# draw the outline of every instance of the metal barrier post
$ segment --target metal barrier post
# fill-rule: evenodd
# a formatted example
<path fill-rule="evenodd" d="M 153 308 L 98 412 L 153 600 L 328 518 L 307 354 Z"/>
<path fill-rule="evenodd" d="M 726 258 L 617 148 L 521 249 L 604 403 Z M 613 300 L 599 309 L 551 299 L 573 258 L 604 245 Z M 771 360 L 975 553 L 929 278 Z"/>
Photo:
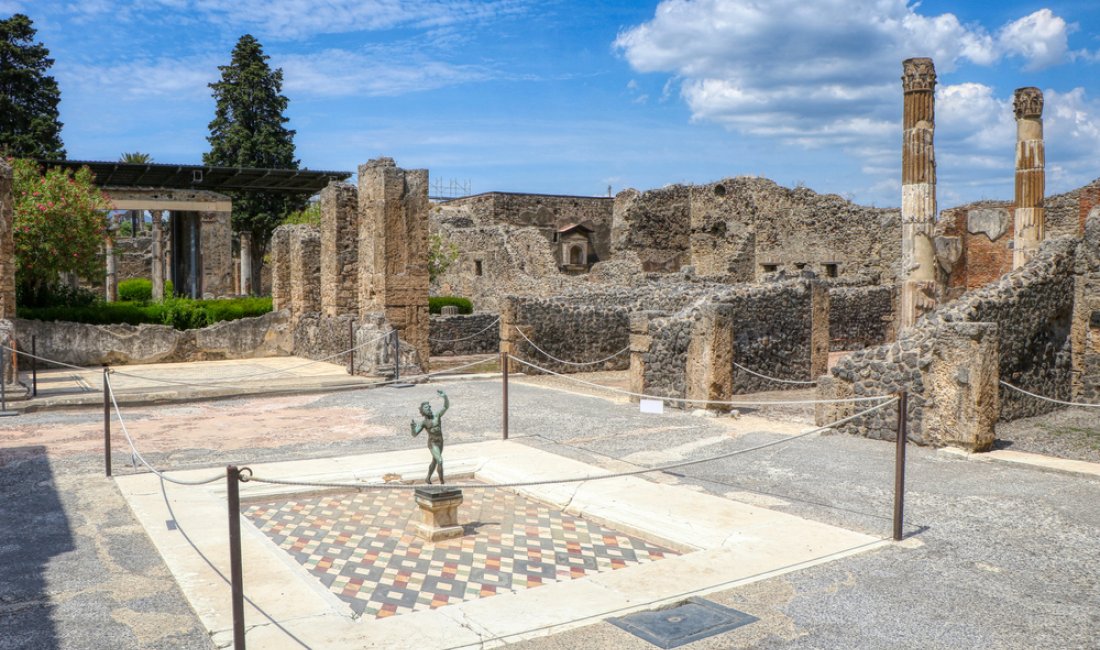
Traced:
<path fill-rule="evenodd" d="M 500 354 L 500 358 L 502 373 L 502 427 L 503 439 L 507 440 L 509 436 L 509 372 L 508 353 L 503 351 Z"/>
<path fill-rule="evenodd" d="M 245 650 L 245 643 L 243 576 L 241 555 L 240 506 L 239 486 L 240 480 L 240 471 L 235 465 L 227 465 L 227 476 L 231 587 L 233 628 L 234 646 L 235 650 Z"/>
<path fill-rule="evenodd" d="M 355 356 L 355 323 L 354 320 L 349 321 L 349 350 L 348 373 L 350 376 L 355 374 L 354 368 Z"/>
<path fill-rule="evenodd" d="M 106 476 L 111 478 L 112 474 L 111 445 L 111 389 L 108 378 L 109 367 L 104 363 L 102 380 L 103 384 L 104 404 L 104 436 L 105 466 Z"/>
<path fill-rule="evenodd" d="M 897 409 L 898 407 L 896 438 L 895 489 L 893 520 L 893 540 L 900 541 L 903 537 L 903 524 L 907 430 L 907 391 L 901 391 L 898 395 Z"/>
<path fill-rule="evenodd" d="M 397 329 L 393 329 L 394 360 L 394 384 L 400 383 L 400 368 L 401 364 L 400 355 L 400 348 L 399 333 Z"/>
<path fill-rule="evenodd" d="M 32 397 L 37 397 L 37 362 L 36 339 L 36 335 L 32 335 L 31 340 L 32 353 L 31 360 L 32 382 Z"/>

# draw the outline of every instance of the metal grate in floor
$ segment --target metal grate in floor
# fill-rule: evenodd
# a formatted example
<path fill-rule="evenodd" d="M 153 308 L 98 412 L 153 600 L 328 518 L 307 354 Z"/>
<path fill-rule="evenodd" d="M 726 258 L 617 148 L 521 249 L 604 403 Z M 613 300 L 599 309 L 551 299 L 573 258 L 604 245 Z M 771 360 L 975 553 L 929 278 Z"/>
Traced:
<path fill-rule="evenodd" d="M 718 634 L 726 632 L 756 621 L 757 618 L 745 613 L 704 599 L 692 597 L 676 606 L 663 610 L 641 612 L 622 617 L 610 618 L 609 622 L 661 648 L 674 648 Z"/>

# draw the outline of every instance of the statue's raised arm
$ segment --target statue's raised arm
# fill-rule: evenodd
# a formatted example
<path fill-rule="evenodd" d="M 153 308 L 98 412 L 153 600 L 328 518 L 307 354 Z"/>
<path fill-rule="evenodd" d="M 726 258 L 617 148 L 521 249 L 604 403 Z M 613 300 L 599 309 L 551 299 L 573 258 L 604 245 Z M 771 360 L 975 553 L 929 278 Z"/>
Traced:
<path fill-rule="evenodd" d="M 442 397 L 443 401 L 443 406 L 439 413 L 438 412 L 437 418 L 441 418 L 448 409 L 449 407 L 449 400 L 445 392 L 441 390 L 437 390 L 437 393 Z"/>

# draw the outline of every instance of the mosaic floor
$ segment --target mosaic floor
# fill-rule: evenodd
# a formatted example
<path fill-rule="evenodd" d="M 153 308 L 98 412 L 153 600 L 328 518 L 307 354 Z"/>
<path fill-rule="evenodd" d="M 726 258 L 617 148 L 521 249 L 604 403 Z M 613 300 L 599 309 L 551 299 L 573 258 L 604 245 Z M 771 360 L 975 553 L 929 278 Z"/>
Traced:
<path fill-rule="evenodd" d="M 244 515 L 348 605 L 356 615 L 383 617 L 519 590 L 658 560 L 677 553 L 570 515 L 503 489 L 465 491 L 458 519 L 465 524 L 466 536 L 430 545 L 415 536 L 412 522 L 420 518 L 410 490 L 312 496 L 304 499 L 251 505 L 244 509 Z"/>

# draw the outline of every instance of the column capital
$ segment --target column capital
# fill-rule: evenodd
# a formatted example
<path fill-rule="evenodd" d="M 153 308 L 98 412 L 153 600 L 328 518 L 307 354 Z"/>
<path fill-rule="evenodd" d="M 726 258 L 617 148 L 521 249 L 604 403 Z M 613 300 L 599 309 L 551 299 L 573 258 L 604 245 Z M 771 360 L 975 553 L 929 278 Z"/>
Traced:
<path fill-rule="evenodd" d="M 1015 90 L 1013 105 L 1015 115 L 1017 119 L 1023 119 L 1027 118 L 1036 119 L 1041 118 L 1044 102 L 1042 91 L 1036 87 L 1023 87 Z"/>
<path fill-rule="evenodd" d="M 903 61 L 903 74 L 901 78 L 904 92 L 933 92 L 936 82 L 936 76 L 933 59 L 925 57 L 907 59 Z"/>

